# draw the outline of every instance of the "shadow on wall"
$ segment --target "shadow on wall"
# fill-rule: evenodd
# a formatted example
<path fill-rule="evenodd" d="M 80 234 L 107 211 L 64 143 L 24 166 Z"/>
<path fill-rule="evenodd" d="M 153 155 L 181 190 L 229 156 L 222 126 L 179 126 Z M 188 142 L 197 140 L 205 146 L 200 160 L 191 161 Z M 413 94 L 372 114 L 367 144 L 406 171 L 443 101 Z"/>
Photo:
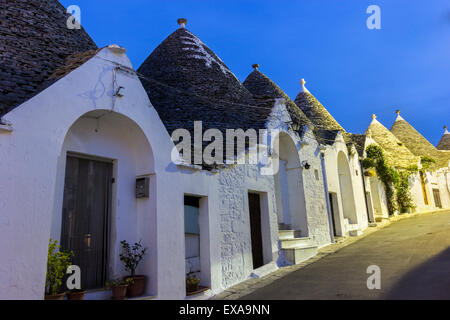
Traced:
<path fill-rule="evenodd" d="M 381 299 L 396 300 L 433 299 L 450 299 L 450 248 L 447 249 L 408 273 L 397 282 L 389 292 Z"/>

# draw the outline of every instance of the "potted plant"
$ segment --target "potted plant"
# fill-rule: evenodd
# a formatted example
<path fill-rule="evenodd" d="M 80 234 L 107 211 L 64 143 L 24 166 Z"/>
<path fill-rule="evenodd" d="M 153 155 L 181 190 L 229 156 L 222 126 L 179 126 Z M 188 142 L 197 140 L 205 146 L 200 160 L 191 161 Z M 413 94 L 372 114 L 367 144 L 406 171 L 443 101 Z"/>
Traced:
<path fill-rule="evenodd" d="M 72 290 L 71 290 L 66 293 L 68 300 L 84 300 L 84 297 L 87 292 L 86 290 L 80 289 L 74 289 Z"/>
<path fill-rule="evenodd" d="M 112 292 L 112 299 L 115 300 L 124 300 L 126 296 L 128 287 L 133 282 L 131 278 L 125 280 L 123 279 L 114 279 L 106 282 L 106 288 L 111 290 Z"/>
<path fill-rule="evenodd" d="M 46 281 L 45 294 L 45 300 L 63 300 L 65 293 L 60 291 L 63 281 L 63 279 L 66 273 L 67 269 L 71 264 L 71 258 L 73 255 L 73 251 L 69 252 L 63 251 L 57 241 L 50 239 L 49 243 L 47 265 Z"/>
<path fill-rule="evenodd" d="M 199 284 L 201 280 L 195 275 L 191 276 L 188 273 L 186 276 L 186 289 L 187 293 L 191 293 L 199 290 Z"/>
<path fill-rule="evenodd" d="M 142 260 L 145 254 L 147 249 L 142 246 L 141 241 L 131 246 L 126 240 L 121 241 L 122 251 L 120 255 L 120 259 L 124 264 L 126 270 L 130 272 L 130 276 L 126 277 L 126 279 L 131 278 L 134 282 L 129 286 L 127 294 L 130 297 L 136 297 L 142 295 L 144 291 L 146 277 L 143 275 L 136 275 L 135 272 L 139 264 Z"/>

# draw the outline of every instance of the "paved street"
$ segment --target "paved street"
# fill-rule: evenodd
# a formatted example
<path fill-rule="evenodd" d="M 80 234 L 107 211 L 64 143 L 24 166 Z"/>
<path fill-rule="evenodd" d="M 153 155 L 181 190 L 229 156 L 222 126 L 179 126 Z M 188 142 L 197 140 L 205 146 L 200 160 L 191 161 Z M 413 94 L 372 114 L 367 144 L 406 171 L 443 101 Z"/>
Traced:
<path fill-rule="evenodd" d="M 395 222 L 338 251 L 287 275 L 243 297 L 242 299 L 401 299 L 450 299 L 450 212 L 442 213 L 425 214 Z M 381 269 L 381 290 L 369 290 L 366 285 L 367 279 L 370 275 L 365 272 L 369 265 L 378 265 Z"/>

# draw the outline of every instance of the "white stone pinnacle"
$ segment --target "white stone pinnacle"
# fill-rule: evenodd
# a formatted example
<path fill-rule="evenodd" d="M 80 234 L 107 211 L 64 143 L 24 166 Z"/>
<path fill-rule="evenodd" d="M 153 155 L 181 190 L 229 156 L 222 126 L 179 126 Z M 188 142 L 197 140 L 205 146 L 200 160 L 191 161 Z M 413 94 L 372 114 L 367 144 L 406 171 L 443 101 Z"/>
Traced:
<path fill-rule="evenodd" d="M 398 121 L 405 120 L 401 117 L 400 112 L 398 109 L 396 112 L 397 113 L 397 117 L 395 121 Z"/>
<path fill-rule="evenodd" d="M 305 86 L 306 82 L 303 78 L 300 80 L 300 83 L 301 87 L 300 92 L 308 92 L 309 94 L 308 88 L 307 90 Z"/>

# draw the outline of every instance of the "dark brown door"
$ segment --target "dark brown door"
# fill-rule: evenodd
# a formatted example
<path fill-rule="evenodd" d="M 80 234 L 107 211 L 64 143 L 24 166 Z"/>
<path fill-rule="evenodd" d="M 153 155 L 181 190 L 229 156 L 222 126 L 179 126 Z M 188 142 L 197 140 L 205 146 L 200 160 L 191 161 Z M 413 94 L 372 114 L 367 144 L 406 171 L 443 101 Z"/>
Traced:
<path fill-rule="evenodd" d="M 330 211 L 331 209 L 332 224 L 334 235 L 335 236 L 337 236 L 335 220 L 335 216 L 334 203 L 333 194 L 331 193 L 329 193 Z"/>
<path fill-rule="evenodd" d="M 435 206 L 442 209 L 442 205 L 440 195 L 440 190 L 438 189 L 433 189 L 433 194 L 435 202 Z"/>
<path fill-rule="evenodd" d="M 107 269 L 109 230 L 109 217 L 112 176 L 112 162 L 107 162 L 71 156 L 67 156 L 62 218 L 61 241 L 62 248 L 66 250 L 74 250 L 73 264 L 79 266 L 81 270 L 81 281 L 84 289 L 93 289 L 103 287 L 107 276 Z"/>
<path fill-rule="evenodd" d="M 261 228 L 261 217 L 260 196 L 257 194 L 248 193 L 249 203 L 250 220 L 251 234 L 252 249 L 253 265 L 254 270 L 264 265 L 263 256 L 263 248 Z"/>

